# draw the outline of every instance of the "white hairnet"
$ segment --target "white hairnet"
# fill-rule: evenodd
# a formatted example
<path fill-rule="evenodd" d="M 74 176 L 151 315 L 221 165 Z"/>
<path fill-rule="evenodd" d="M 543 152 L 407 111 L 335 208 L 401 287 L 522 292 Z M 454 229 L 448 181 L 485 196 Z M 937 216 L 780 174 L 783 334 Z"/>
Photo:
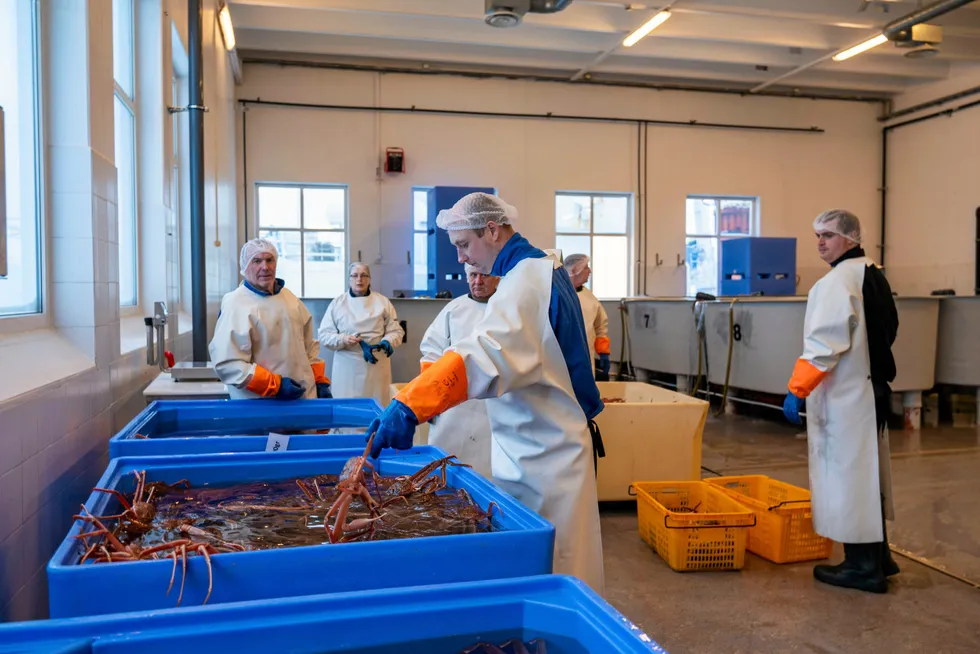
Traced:
<path fill-rule="evenodd" d="M 581 273 L 589 263 L 590 259 L 586 254 L 572 254 L 564 258 L 564 267 L 571 278 Z"/>
<path fill-rule="evenodd" d="M 455 231 L 467 229 L 480 229 L 486 227 L 487 223 L 491 221 L 503 225 L 510 225 L 518 216 L 516 208 L 508 204 L 496 196 L 480 192 L 475 192 L 462 197 L 451 209 L 440 211 L 436 218 L 437 227 L 447 231 Z"/>
<path fill-rule="evenodd" d="M 254 256 L 261 253 L 270 253 L 278 260 L 278 252 L 276 247 L 271 241 L 261 238 L 255 238 L 245 243 L 240 252 L 240 272 L 244 275 L 249 264 Z"/>
<path fill-rule="evenodd" d="M 813 227 L 816 232 L 828 232 L 836 234 L 859 244 L 861 243 L 861 227 L 859 219 L 852 213 L 848 211 L 839 209 L 834 209 L 822 213 L 816 217 L 813 223 Z"/>
<path fill-rule="evenodd" d="M 371 272 L 370 267 L 368 264 L 361 262 L 352 262 L 349 266 L 348 275 L 352 274 L 355 268 L 362 267 L 366 270 L 369 277 L 371 276 Z"/>

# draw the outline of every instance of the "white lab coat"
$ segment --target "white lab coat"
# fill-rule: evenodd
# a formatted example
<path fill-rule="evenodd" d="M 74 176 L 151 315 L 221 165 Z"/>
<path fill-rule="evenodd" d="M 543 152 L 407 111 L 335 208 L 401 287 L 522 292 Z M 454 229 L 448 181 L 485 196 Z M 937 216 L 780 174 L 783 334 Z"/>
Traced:
<path fill-rule="evenodd" d="M 530 259 L 521 260 L 503 277 L 488 304 L 486 315 L 472 335 L 451 347 L 464 358 L 469 398 L 486 398 L 492 434 L 491 464 L 494 483 L 556 526 L 554 573 L 575 575 L 601 594 L 603 590 L 603 559 L 591 439 L 585 415 L 574 394 L 568 368 L 549 319 L 553 270 L 561 266 L 552 258 Z"/>
<path fill-rule="evenodd" d="M 231 399 L 244 399 L 260 397 L 244 387 L 251 381 L 256 364 L 271 372 L 294 380 L 305 387 L 305 398 L 317 397 L 312 364 L 322 362 L 319 356 L 320 345 L 314 337 L 312 316 L 303 303 L 288 289 L 284 288 L 274 295 L 262 295 L 242 284 L 224 296 L 209 350 L 210 357 L 219 379 L 227 385 Z"/>
<path fill-rule="evenodd" d="M 580 303 L 585 324 L 586 334 L 592 362 L 591 371 L 595 374 L 594 362 L 597 357 L 595 341 L 599 337 L 608 338 L 608 316 L 597 297 L 586 286 L 576 293 Z"/>
<path fill-rule="evenodd" d="M 835 541 L 852 544 L 881 542 L 883 538 L 882 519 L 882 495 L 885 499 L 886 516 L 892 517 L 890 461 L 887 427 L 878 434 L 863 302 L 863 285 L 866 266 L 875 265 L 866 256 L 841 262 L 814 285 L 809 294 L 804 327 L 804 351 L 802 357 L 819 370 L 829 372 L 806 400 L 813 522 L 816 532 Z"/>
<path fill-rule="evenodd" d="M 475 471 L 489 479 L 491 475 L 491 431 L 485 401 L 474 399 L 453 407 L 430 421 L 428 443 L 457 456 L 459 460 L 472 466 Z M 467 295 L 454 299 L 445 306 L 426 331 L 420 344 L 421 362 L 435 362 L 453 345 L 474 332 L 475 328 L 485 316 L 487 303 L 482 303 Z"/>
<path fill-rule="evenodd" d="M 360 344 L 348 346 L 344 344 L 344 335 L 356 335 L 373 346 L 386 339 L 394 349 L 403 342 L 404 333 L 398 322 L 395 309 L 387 297 L 372 291 L 368 296 L 354 297 L 346 292 L 332 301 L 325 313 L 320 325 L 318 334 L 320 345 L 334 352 L 331 380 L 332 395 L 336 398 L 375 398 L 383 409 L 390 401 L 390 386 L 392 381 L 390 360 L 382 350 L 375 351 L 376 365 L 365 361 Z"/>

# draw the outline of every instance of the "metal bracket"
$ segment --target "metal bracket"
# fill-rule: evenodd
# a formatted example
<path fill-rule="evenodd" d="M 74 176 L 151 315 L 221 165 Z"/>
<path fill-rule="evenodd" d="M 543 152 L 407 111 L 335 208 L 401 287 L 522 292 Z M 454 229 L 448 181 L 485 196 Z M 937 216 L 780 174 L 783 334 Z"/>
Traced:
<path fill-rule="evenodd" d="M 208 107 L 201 105 L 189 105 L 185 107 L 178 107 L 168 106 L 167 110 L 169 114 L 181 113 L 193 110 L 203 111 L 204 113 L 208 113 L 210 111 Z"/>

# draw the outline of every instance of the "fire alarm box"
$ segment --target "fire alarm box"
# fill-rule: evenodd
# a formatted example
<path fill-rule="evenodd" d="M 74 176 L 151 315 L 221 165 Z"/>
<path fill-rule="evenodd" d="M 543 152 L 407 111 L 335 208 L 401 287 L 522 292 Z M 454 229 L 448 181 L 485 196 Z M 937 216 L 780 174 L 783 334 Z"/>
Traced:
<path fill-rule="evenodd" d="M 405 166 L 404 150 L 401 148 L 386 148 L 384 169 L 386 173 L 406 173 Z"/>

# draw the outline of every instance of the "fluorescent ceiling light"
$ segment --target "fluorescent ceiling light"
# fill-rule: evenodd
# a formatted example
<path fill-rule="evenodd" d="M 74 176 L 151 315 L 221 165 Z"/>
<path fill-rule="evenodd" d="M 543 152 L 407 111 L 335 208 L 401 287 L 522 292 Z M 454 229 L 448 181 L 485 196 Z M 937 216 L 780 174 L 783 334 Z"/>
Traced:
<path fill-rule="evenodd" d="M 881 34 L 858 45 L 843 51 L 833 56 L 833 60 L 838 62 L 843 61 L 863 52 L 864 52 L 884 43 L 888 40 L 885 35 Z"/>
<path fill-rule="evenodd" d="M 631 47 L 671 17 L 671 13 L 668 9 L 660 12 L 624 39 L 622 45 L 626 47 Z"/>
<path fill-rule="evenodd" d="M 219 12 L 218 17 L 219 23 L 221 30 L 225 47 L 229 52 L 235 49 L 236 42 L 233 28 L 229 9 L 227 5 L 224 5 Z"/>

